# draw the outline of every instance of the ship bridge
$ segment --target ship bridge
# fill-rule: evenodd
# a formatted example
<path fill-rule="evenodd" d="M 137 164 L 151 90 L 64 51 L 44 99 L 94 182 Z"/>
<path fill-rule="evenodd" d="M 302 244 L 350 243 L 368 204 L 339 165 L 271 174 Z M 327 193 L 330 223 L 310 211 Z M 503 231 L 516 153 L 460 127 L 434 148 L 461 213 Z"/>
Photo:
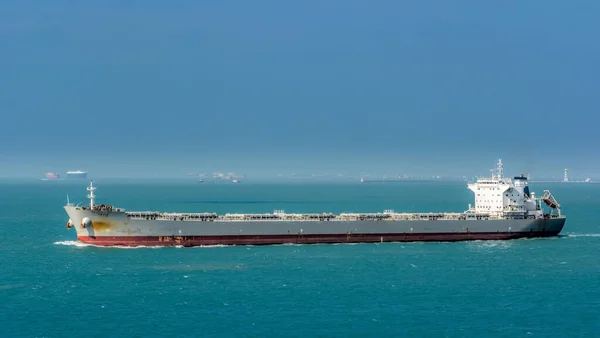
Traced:
<path fill-rule="evenodd" d="M 487 213 L 493 215 L 504 215 L 509 217 L 513 217 L 512 215 L 522 214 L 527 217 L 532 216 L 536 218 L 542 217 L 541 207 L 539 201 L 535 198 L 535 194 L 529 191 L 527 178 L 523 175 L 517 176 L 513 180 L 503 177 L 503 164 L 501 158 L 497 164 L 496 170 L 491 170 L 491 177 L 479 177 L 475 183 L 468 184 L 468 188 L 475 194 L 475 207 L 470 209 L 477 213 Z"/>

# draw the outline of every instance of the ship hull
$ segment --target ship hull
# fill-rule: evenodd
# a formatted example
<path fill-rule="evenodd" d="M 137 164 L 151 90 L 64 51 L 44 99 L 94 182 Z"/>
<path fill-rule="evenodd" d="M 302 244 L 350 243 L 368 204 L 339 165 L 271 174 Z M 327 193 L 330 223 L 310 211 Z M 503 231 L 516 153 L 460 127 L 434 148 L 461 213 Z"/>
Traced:
<path fill-rule="evenodd" d="M 145 220 L 128 218 L 123 212 L 113 212 L 97 213 L 72 206 L 64 207 L 70 217 L 80 242 L 102 246 L 191 246 L 214 245 L 253 245 L 286 244 L 347 243 L 437 241 L 500 240 L 523 238 L 550 237 L 559 235 L 565 223 L 566 218 L 534 219 L 474 220 L 396 220 L 334 221 L 197 221 Z"/>
<path fill-rule="evenodd" d="M 502 233 L 464 233 L 460 234 L 454 233 L 439 233 L 431 234 L 427 233 L 405 234 L 355 234 L 351 235 L 341 234 L 296 236 L 288 235 L 232 236 L 98 236 L 94 237 L 86 236 L 79 236 L 78 240 L 83 243 L 101 246 L 187 246 L 185 247 L 224 245 L 264 245 L 287 244 L 325 244 L 348 243 L 372 243 L 395 242 L 451 242 L 481 240 L 506 240 L 524 238 L 537 238 L 558 236 L 558 232 L 533 233 L 529 232 L 521 233 L 508 232 Z"/>

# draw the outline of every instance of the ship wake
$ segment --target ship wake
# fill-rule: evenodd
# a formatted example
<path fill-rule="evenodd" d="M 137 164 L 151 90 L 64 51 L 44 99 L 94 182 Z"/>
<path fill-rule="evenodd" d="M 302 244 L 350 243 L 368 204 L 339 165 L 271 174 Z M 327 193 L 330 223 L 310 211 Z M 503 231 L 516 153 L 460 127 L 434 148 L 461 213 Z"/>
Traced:
<path fill-rule="evenodd" d="M 144 245 L 130 246 L 124 246 L 116 245 L 106 246 L 83 243 L 78 241 L 57 241 L 52 244 L 58 245 L 80 247 L 94 247 L 108 249 L 112 248 L 123 249 L 151 249 L 174 248 L 186 248 L 182 245 L 170 246 L 148 246 Z M 232 245 L 218 245 L 205 245 L 195 246 L 192 248 L 217 248 L 228 247 Z"/>
<path fill-rule="evenodd" d="M 565 234 L 564 237 L 572 238 L 587 237 L 600 237 L 600 234 Z"/>
<path fill-rule="evenodd" d="M 54 242 L 55 245 L 59 245 L 79 247 L 92 247 L 103 248 L 110 249 L 108 248 L 129 249 L 140 249 L 144 248 L 146 249 L 151 248 L 149 249 L 168 248 L 165 246 L 142 246 L 144 245 L 136 246 L 104 246 L 96 245 L 92 244 L 82 243 L 78 241 L 57 241 L 59 242 Z M 181 248 L 184 246 L 171 246 L 171 248 L 175 247 L 176 248 Z"/>
<path fill-rule="evenodd" d="M 94 245 L 82 243 L 77 241 L 57 241 L 59 242 L 54 242 L 55 245 L 74 246 L 79 247 L 83 247 L 92 246 Z"/>
<path fill-rule="evenodd" d="M 467 244 L 470 248 L 477 250 L 490 250 L 503 249 L 507 249 L 511 248 L 512 244 L 511 241 L 499 240 L 487 240 L 483 241 L 477 240 L 476 241 L 472 241 Z"/>

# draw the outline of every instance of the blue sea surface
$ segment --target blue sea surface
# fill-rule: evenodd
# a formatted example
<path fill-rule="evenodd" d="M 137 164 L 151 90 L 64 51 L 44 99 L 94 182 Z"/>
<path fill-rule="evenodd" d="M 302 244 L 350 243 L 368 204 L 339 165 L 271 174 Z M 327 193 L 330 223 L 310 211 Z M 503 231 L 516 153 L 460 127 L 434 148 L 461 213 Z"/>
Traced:
<path fill-rule="evenodd" d="M 25 181 L 0 180 L 0 301 L 0 337 L 116 336 L 290 336 L 332 336 L 531 337 L 600 336 L 600 223 L 597 211 L 600 206 L 600 184 L 552 183 L 530 183 L 532 190 L 541 195 L 543 189 L 552 189 L 568 218 L 562 234 L 557 238 L 447 243 L 398 243 L 318 245 L 230 246 L 187 248 L 104 248 L 77 244 L 74 230 L 64 228 L 68 217 L 63 209 L 68 193 L 72 202 L 86 202 L 85 181 Z M 375 212 L 390 208 L 400 212 L 463 211 L 474 198 L 463 182 L 341 183 L 282 183 L 200 184 L 196 181 L 97 180 L 98 202 L 137 211 L 152 210 L 186 212 L 271 212 L 277 208 L 290 212 Z"/>

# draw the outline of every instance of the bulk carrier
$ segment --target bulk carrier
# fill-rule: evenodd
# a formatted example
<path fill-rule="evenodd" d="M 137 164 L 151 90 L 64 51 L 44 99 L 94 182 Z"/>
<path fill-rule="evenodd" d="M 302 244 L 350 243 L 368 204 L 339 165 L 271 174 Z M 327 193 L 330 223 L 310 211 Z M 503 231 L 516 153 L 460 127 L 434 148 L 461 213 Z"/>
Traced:
<path fill-rule="evenodd" d="M 467 186 L 475 195 L 475 205 L 460 213 L 400 213 L 389 210 L 380 213 L 298 214 L 279 211 L 263 214 L 170 213 L 158 212 L 130 212 L 109 205 L 95 204 L 95 188 L 92 181 L 88 187 L 89 205 L 73 205 L 69 203 L 64 207 L 69 217 L 66 228 L 75 228 L 79 242 L 102 246 L 190 246 L 213 245 L 240 245 L 338 243 L 480 240 L 499 240 L 557 236 L 561 231 L 567 218 L 560 213 L 560 205 L 547 189 L 540 198 L 529 190 L 527 178 L 522 175 L 512 179 L 503 177 L 503 165 L 501 159 L 490 177 L 479 178 Z"/>

